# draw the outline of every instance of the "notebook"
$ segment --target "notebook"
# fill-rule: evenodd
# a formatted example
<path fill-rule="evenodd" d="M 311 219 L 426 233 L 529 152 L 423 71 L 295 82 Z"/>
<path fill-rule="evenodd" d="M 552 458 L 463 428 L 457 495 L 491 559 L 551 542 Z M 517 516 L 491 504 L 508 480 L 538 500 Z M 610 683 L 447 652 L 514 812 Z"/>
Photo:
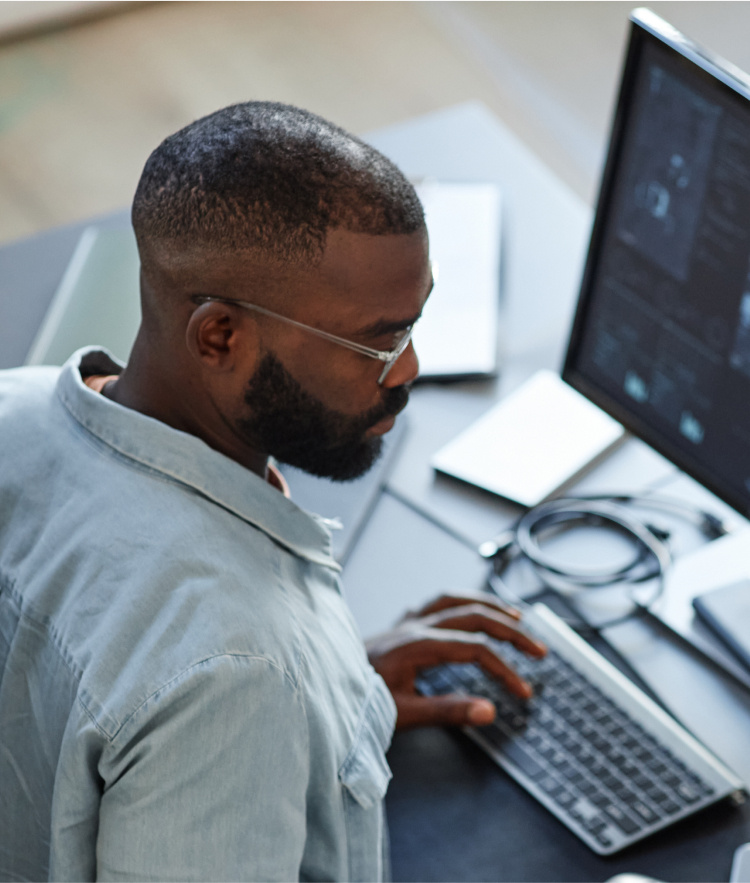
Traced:
<path fill-rule="evenodd" d="M 540 371 L 434 455 L 431 462 L 434 469 L 528 507 L 536 505 L 578 478 L 584 470 L 592 466 L 625 437 L 622 426 L 565 383 L 553 371 Z"/>
<path fill-rule="evenodd" d="M 416 188 L 425 210 L 435 286 L 413 335 L 414 344 L 419 358 L 421 380 L 447 380 L 471 377 L 489 377 L 496 373 L 498 365 L 498 338 L 501 261 L 501 191 L 495 184 L 435 181 L 418 182 Z"/>

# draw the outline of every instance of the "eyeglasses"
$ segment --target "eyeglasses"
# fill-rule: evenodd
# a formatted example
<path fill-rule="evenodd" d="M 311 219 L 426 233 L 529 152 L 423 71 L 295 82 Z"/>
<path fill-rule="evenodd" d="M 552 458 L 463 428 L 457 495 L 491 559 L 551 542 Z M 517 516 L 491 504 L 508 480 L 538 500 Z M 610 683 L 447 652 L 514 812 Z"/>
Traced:
<path fill-rule="evenodd" d="M 379 350 L 346 339 L 279 314 L 260 306 L 243 301 L 211 296 L 199 296 L 192 299 L 197 303 L 215 302 L 228 304 L 277 319 L 304 330 L 354 351 L 378 360 L 384 363 L 383 369 L 376 382 L 381 385 L 395 363 L 409 345 L 412 335 L 414 324 L 396 333 L 394 337 L 394 347 L 389 350 Z"/>

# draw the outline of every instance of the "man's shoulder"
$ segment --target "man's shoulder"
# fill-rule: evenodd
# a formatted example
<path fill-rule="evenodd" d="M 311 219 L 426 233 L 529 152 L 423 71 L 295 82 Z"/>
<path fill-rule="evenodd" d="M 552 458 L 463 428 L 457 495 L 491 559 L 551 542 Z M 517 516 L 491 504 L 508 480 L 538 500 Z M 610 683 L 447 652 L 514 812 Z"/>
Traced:
<path fill-rule="evenodd" d="M 34 413 L 40 403 L 49 401 L 52 397 L 60 372 L 59 368 L 51 366 L 27 366 L 0 370 L 0 414 L 5 418 L 14 414 Z"/>

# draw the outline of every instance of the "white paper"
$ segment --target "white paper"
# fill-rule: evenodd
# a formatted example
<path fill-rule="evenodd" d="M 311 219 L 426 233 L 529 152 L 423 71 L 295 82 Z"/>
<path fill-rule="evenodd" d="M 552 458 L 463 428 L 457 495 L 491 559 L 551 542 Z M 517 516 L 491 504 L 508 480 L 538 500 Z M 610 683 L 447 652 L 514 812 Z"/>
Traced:
<path fill-rule="evenodd" d="M 550 371 L 540 371 L 433 456 L 432 465 L 439 470 L 526 506 L 536 505 L 576 477 L 625 436 L 622 426 Z"/>
<path fill-rule="evenodd" d="M 501 194 L 497 185 L 488 183 L 423 182 L 416 187 L 424 207 L 430 242 L 430 253 L 436 277 L 435 286 L 414 333 L 414 343 L 420 363 L 420 374 L 424 377 L 453 377 L 463 375 L 492 375 L 497 368 L 499 291 L 501 238 Z"/>

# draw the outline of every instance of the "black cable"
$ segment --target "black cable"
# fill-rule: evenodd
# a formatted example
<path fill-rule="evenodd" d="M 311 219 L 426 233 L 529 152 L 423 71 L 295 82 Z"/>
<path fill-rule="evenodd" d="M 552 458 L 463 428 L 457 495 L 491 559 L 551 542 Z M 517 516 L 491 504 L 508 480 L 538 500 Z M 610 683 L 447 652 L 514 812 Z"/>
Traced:
<path fill-rule="evenodd" d="M 393 498 L 419 516 L 435 526 L 467 548 L 477 552 L 476 540 L 462 533 L 424 506 L 419 504 L 414 500 L 390 485 L 386 485 L 383 492 Z"/>
<path fill-rule="evenodd" d="M 500 577 L 515 559 L 527 560 L 547 587 L 571 591 L 608 586 L 621 582 L 629 586 L 656 580 L 655 590 L 645 602 L 630 596 L 631 609 L 622 615 L 595 626 L 579 622 L 568 622 L 579 632 L 597 633 L 603 629 L 644 614 L 664 590 L 666 570 L 672 562 L 668 545 L 670 531 L 634 516 L 627 507 L 649 508 L 669 512 L 691 521 L 710 540 L 729 533 L 729 529 L 719 517 L 690 503 L 662 495 L 643 496 L 617 493 L 600 493 L 553 500 L 528 510 L 516 523 L 479 547 L 479 554 L 493 563 L 487 581 L 489 589 L 508 603 L 521 608 L 526 606 L 522 597 L 513 592 Z M 581 571 L 572 572 L 559 566 L 540 551 L 537 555 L 537 522 L 549 532 L 568 530 L 577 526 L 610 525 L 635 541 L 634 556 L 628 564 L 609 571 L 588 571 L 581 580 Z M 447 533 L 467 548 L 478 550 L 474 541 L 410 498 L 388 485 L 385 492 Z M 528 538 L 518 543 L 519 529 L 523 525 L 521 535 Z"/>
<path fill-rule="evenodd" d="M 520 559 L 528 562 L 544 584 L 554 589 L 568 592 L 622 585 L 627 587 L 631 606 L 627 612 L 596 626 L 586 627 L 596 631 L 626 621 L 646 611 L 664 591 L 665 577 L 672 560 L 668 544 L 670 532 L 631 513 L 630 507 L 653 508 L 677 514 L 695 523 L 704 535 L 713 539 L 728 533 L 728 528 L 717 516 L 677 499 L 659 496 L 644 497 L 619 494 L 597 494 L 552 500 L 527 511 L 514 526 L 480 547 L 480 553 L 492 562 L 488 583 L 490 589 L 508 602 L 516 604 L 523 599 L 507 597 L 511 593 L 501 576 L 513 561 Z M 605 526 L 625 535 L 634 543 L 634 554 L 628 562 L 615 568 L 579 567 L 562 566 L 541 549 L 541 542 L 556 534 L 582 526 Z M 655 588 L 647 600 L 635 598 L 630 587 L 655 580 Z"/>

